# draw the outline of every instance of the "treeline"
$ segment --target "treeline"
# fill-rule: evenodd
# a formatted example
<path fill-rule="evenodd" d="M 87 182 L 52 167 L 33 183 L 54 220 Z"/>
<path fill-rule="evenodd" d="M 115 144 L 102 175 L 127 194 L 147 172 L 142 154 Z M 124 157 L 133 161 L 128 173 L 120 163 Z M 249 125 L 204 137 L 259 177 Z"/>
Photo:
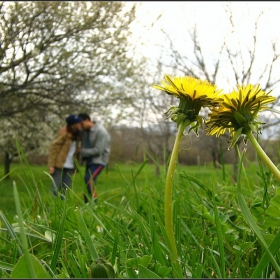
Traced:
<path fill-rule="evenodd" d="M 143 162 L 144 158 L 148 159 L 148 163 L 158 162 L 162 164 L 167 162 L 169 156 L 172 149 L 175 137 L 175 132 L 169 136 L 166 146 L 162 145 L 165 140 L 166 136 L 162 135 L 161 132 L 154 130 L 143 133 L 143 129 L 123 126 L 124 127 L 113 127 L 109 129 L 111 136 L 111 149 L 110 164 L 121 163 Z M 219 138 L 206 136 L 204 131 L 200 130 L 198 138 L 194 133 L 184 136 L 181 146 L 181 150 L 179 154 L 179 162 L 183 165 L 200 165 L 212 163 L 218 168 L 223 162 L 227 164 L 233 164 L 237 162 L 238 152 L 234 149 L 228 150 L 228 136 L 222 136 Z M 277 140 L 260 138 L 259 141 L 265 151 L 274 163 L 279 163 L 279 145 Z M 47 165 L 47 154 L 40 154 L 36 151 L 26 154 L 30 164 Z M 246 146 L 242 140 L 239 145 L 240 152 L 246 149 L 246 159 L 252 161 L 257 161 L 257 155 L 249 142 Z M 15 158 L 14 162 L 18 162 L 19 158 Z M 1 158 L 4 163 L 4 154 Z"/>

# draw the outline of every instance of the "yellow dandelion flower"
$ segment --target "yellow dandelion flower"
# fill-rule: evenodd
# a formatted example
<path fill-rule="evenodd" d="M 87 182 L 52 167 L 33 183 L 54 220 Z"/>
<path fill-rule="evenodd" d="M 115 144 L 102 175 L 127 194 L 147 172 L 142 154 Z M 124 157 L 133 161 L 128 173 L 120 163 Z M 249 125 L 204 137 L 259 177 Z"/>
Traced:
<path fill-rule="evenodd" d="M 266 104 L 274 102 L 276 98 L 269 95 L 271 91 L 267 93 L 262 90 L 259 84 L 255 86 L 251 84 L 245 85 L 237 85 L 237 89 L 228 94 L 222 94 L 223 100 L 224 101 L 217 106 L 212 108 L 212 111 L 209 115 L 210 119 L 206 123 L 206 129 L 207 135 L 215 135 L 218 137 L 223 134 L 228 130 L 230 135 L 230 143 L 229 149 L 233 147 L 241 135 L 245 135 L 252 131 L 259 133 L 259 125 L 263 124 L 258 117 L 258 113 L 269 108 Z M 246 136 L 244 140 L 246 141 Z"/>
<path fill-rule="evenodd" d="M 153 85 L 154 88 L 164 91 L 168 94 L 176 97 L 180 99 L 179 106 L 171 106 L 169 110 L 166 112 L 167 116 L 177 123 L 178 127 L 180 123 L 185 122 L 188 124 L 192 123 L 191 128 L 197 133 L 198 128 L 202 123 L 202 117 L 198 116 L 200 111 L 202 107 L 209 107 L 216 106 L 223 100 L 218 98 L 218 97 L 222 90 L 217 90 L 217 86 L 210 83 L 210 82 L 201 80 L 190 76 L 176 77 L 172 78 L 165 74 L 165 80 L 161 81 L 162 85 Z"/>
<path fill-rule="evenodd" d="M 216 86 L 206 81 L 204 81 L 188 76 L 172 78 L 165 74 L 165 80 L 162 81 L 162 85 L 153 85 L 154 88 L 161 90 L 169 94 L 179 98 L 179 106 L 171 106 L 166 113 L 171 120 L 177 123 L 178 129 L 171 155 L 166 177 L 164 207 L 165 225 L 166 231 L 170 244 L 170 257 L 175 277 L 183 278 L 183 273 L 179 264 L 175 238 L 173 230 L 172 213 L 172 184 L 174 176 L 175 167 L 178 156 L 181 141 L 186 127 L 190 126 L 189 133 L 192 129 L 198 136 L 198 129 L 203 123 L 203 118 L 197 114 L 199 114 L 201 107 L 207 107 L 218 106 L 223 99 L 218 100 L 218 95 L 221 91 L 216 91 Z"/>

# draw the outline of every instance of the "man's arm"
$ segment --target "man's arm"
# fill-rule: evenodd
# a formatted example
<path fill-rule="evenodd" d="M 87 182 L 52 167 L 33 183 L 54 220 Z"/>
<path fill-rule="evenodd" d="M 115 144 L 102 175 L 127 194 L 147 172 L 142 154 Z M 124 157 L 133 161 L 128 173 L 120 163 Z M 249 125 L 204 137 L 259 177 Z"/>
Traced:
<path fill-rule="evenodd" d="M 104 151 L 106 147 L 106 145 L 108 141 L 108 136 L 106 132 L 101 130 L 100 130 L 97 135 L 96 138 L 97 136 L 94 146 L 91 148 L 81 148 L 80 153 L 82 157 L 82 158 L 93 157 L 97 157 L 101 155 Z"/>

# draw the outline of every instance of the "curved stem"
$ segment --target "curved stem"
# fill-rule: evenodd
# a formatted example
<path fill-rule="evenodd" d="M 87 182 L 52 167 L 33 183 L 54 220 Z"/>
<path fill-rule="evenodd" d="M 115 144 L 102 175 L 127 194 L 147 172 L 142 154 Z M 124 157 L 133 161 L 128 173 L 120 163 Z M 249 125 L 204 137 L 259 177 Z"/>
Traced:
<path fill-rule="evenodd" d="M 279 170 L 263 150 L 262 148 L 254 137 L 251 131 L 247 135 L 247 137 L 251 142 L 260 157 L 271 171 L 273 174 L 278 180 L 280 183 L 280 172 Z"/>
<path fill-rule="evenodd" d="M 168 238 L 169 238 L 171 248 L 170 253 L 170 258 L 172 263 L 173 269 L 173 274 L 175 278 L 179 277 L 183 277 L 182 270 L 179 264 L 178 256 L 175 238 L 173 228 L 172 204 L 172 187 L 174 175 L 175 168 L 177 161 L 181 141 L 183 136 L 183 132 L 186 127 L 186 123 L 181 123 L 178 128 L 178 130 L 174 144 L 167 173 L 166 179 L 165 190 L 164 208 L 165 218 L 165 226 Z"/>

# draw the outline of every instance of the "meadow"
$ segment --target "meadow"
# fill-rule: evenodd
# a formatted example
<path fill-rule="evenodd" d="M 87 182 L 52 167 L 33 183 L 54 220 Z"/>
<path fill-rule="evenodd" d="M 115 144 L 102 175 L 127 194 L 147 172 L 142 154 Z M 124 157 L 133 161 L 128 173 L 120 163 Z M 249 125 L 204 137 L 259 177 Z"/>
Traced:
<path fill-rule="evenodd" d="M 85 186 L 83 180 L 84 170 L 82 166 L 73 178 L 72 188 L 68 190 L 65 202 L 51 196 L 50 191 L 51 178 L 47 173 L 46 166 L 31 166 L 25 158 L 21 163 L 13 164 L 9 179 L 0 178 L 0 274 L 2 278 L 91 278 L 91 264 L 98 259 L 104 260 L 114 268 L 116 278 L 176 278 L 169 257 L 168 241 L 164 224 L 164 213 L 163 208 L 166 167 L 159 164 L 160 175 L 155 176 L 155 164 L 143 159 L 143 163 L 111 164 L 101 174 L 97 185 L 98 205 L 91 204 L 85 205 L 83 201 L 83 193 Z M 215 169 L 211 164 L 198 166 L 183 166 L 177 164 L 174 181 L 173 205 L 174 229 L 180 264 L 185 278 L 270 278 L 278 275 L 277 267 L 280 243 L 279 232 L 280 195 L 277 191 L 278 183 L 267 169 L 258 162 L 246 162 L 245 167 L 241 164 L 237 183 L 232 183 L 232 165 L 223 165 L 221 169 Z M 242 188 L 242 198 L 236 191 Z"/>

